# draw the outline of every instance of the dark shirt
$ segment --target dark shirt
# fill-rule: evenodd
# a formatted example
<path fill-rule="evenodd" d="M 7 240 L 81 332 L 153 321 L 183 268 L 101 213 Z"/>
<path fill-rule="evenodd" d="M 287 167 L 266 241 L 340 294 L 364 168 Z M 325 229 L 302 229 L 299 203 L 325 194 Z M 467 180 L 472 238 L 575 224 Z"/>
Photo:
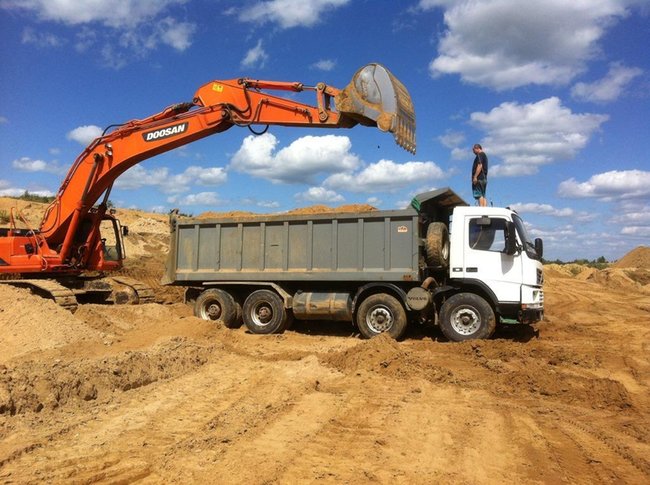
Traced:
<path fill-rule="evenodd" d="M 488 170 L 488 160 L 487 155 L 483 152 L 479 152 L 476 156 L 473 163 L 471 176 L 473 180 L 478 165 L 481 164 L 482 168 L 481 172 L 478 177 L 480 179 L 487 178 Z"/>

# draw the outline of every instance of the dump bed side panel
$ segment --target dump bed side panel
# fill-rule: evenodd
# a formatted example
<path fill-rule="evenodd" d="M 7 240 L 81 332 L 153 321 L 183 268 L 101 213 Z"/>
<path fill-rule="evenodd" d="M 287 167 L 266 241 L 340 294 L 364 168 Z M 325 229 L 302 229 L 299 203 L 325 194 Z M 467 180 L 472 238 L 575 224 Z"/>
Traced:
<path fill-rule="evenodd" d="M 413 210 L 387 211 L 333 217 L 319 216 L 256 217 L 244 220 L 217 220 L 177 219 L 173 232 L 168 275 L 172 282 L 235 281 L 287 281 L 291 280 L 350 281 L 417 281 L 419 277 L 418 263 L 420 254 L 419 217 Z"/>

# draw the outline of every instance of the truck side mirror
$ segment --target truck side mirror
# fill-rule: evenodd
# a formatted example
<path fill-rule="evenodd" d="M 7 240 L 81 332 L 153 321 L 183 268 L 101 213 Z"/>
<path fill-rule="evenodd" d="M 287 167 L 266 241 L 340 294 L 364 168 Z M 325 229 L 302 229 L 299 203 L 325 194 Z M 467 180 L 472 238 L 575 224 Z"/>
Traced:
<path fill-rule="evenodd" d="M 506 244 L 505 251 L 507 255 L 512 255 L 516 254 L 518 250 L 516 236 L 516 231 L 514 223 L 510 222 L 506 222 Z"/>
<path fill-rule="evenodd" d="M 129 232 L 128 226 L 121 226 L 122 234 L 124 236 L 128 236 Z"/>
<path fill-rule="evenodd" d="M 536 238 L 534 242 L 535 250 L 540 260 L 543 258 L 543 240 L 540 238 Z"/>

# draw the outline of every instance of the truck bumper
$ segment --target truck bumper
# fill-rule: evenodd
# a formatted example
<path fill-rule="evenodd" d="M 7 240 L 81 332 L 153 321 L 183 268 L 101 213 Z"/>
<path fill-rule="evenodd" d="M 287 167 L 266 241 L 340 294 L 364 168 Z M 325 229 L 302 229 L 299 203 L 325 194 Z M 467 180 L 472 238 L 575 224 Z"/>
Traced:
<path fill-rule="evenodd" d="M 543 320 L 544 313 L 543 308 L 527 308 L 519 311 L 518 316 L 518 322 L 525 324 L 533 324 Z"/>

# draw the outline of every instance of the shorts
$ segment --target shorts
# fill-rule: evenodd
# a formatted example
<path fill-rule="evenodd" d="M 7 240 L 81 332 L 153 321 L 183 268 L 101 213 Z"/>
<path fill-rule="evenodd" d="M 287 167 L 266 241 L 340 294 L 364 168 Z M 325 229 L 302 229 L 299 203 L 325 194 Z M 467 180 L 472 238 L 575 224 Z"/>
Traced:
<path fill-rule="evenodd" d="M 474 199 L 478 199 L 482 197 L 485 198 L 486 194 L 487 179 L 483 178 L 479 178 L 476 184 L 472 184 L 472 190 Z"/>

